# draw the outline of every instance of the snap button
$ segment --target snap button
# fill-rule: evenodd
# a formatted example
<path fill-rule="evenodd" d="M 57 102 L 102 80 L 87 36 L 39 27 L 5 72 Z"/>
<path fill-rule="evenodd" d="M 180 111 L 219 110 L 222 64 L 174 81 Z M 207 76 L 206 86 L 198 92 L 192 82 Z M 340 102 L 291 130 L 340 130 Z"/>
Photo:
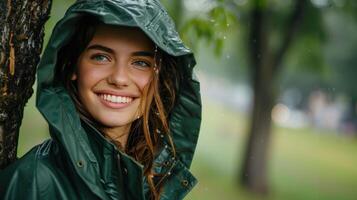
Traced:
<path fill-rule="evenodd" d="M 189 183 L 187 180 L 182 180 L 181 182 L 182 186 L 187 187 Z"/>
<path fill-rule="evenodd" d="M 78 160 L 80 161 L 77 161 L 77 166 L 81 168 L 84 166 L 84 162 L 82 160 Z"/>
<path fill-rule="evenodd" d="M 168 161 L 166 161 L 163 163 L 165 167 L 169 166 L 170 164 L 170 162 Z"/>

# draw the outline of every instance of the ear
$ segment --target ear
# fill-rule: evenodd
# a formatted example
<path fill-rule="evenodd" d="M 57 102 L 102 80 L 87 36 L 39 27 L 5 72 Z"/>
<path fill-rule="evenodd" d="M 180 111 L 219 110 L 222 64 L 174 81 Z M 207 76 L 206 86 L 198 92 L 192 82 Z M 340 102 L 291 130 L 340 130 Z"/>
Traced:
<path fill-rule="evenodd" d="M 73 73 L 71 79 L 73 81 L 77 79 L 77 74 L 75 73 Z"/>

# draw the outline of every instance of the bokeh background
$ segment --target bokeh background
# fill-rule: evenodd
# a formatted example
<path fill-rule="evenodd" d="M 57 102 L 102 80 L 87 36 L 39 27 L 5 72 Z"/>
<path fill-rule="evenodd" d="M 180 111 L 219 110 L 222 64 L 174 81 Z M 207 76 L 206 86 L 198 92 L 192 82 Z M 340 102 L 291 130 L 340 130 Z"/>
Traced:
<path fill-rule="evenodd" d="M 357 200 L 357 85 L 355 81 L 357 74 L 357 1 L 353 0 L 161 0 L 174 19 L 185 43 L 193 49 L 197 58 L 196 73 L 201 82 L 201 90 L 203 106 L 203 116 L 201 132 L 191 170 L 200 182 L 185 199 L 194 200 L 255 200 L 259 199 L 290 200 Z M 27 104 L 20 133 L 18 156 L 22 156 L 32 147 L 49 137 L 46 123 L 35 107 L 35 94 Z M 46 42 L 54 25 L 74 0 L 53 0 L 51 17 L 46 26 Z M 253 98 L 260 94 L 258 99 Z"/>

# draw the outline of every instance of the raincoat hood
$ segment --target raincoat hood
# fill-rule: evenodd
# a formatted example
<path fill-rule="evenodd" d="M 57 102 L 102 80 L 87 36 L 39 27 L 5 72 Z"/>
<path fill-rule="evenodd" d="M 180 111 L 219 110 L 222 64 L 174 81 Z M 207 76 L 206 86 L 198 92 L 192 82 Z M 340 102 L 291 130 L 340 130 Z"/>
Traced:
<path fill-rule="evenodd" d="M 168 167 L 158 167 L 153 170 L 158 173 L 165 173 L 172 176 L 168 178 L 164 187 L 161 199 L 182 199 L 191 188 L 196 184 L 196 180 L 188 171 L 195 151 L 201 120 L 201 103 L 199 89 L 199 83 L 193 74 L 192 70 L 195 64 L 195 60 L 191 51 L 184 45 L 175 29 L 174 24 L 158 0 L 79 0 L 68 9 L 65 15 L 56 25 L 38 67 L 38 84 L 36 105 L 48 123 L 52 139 L 33 150 L 34 156 L 55 154 L 65 158 L 69 169 L 78 178 L 78 182 L 84 183 L 85 187 L 102 199 L 145 199 L 145 193 L 149 190 L 143 175 L 143 166 L 130 157 L 118 150 L 92 127 L 83 125 L 72 100 L 64 87 L 54 84 L 54 78 L 58 52 L 73 36 L 77 23 L 82 16 L 87 15 L 95 16 L 99 21 L 109 25 L 127 26 L 140 28 L 160 49 L 173 56 L 177 57 L 178 62 L 177 66 L 183 75 L 179 88 L 175 105 L 169 116 L 170 131 L 177 153 L 174 160 L 170 148 L 166 145 L 156 157 L 154 163 L 168 163 Z M 126 182 L 125 196 L 118 193 L 112 177 L 118 172 L 113 172 L 115 159 L 119 159 L 121 171 L 125 171 L 129 178 L 122 177 L 121 173 L 117 176 Z M 57 173 L 52 173 L 56 183 L 61 181 Z M 50 148 L 53 142 L 57 148 Z M 25 158 L 23 162 L 32 162 Z M 7 197 L 12 196 L 8 192 Z M 17 164 L 20 169 L 21 164 Z M 33 199 L 39 197 L 35 195 Z"/>

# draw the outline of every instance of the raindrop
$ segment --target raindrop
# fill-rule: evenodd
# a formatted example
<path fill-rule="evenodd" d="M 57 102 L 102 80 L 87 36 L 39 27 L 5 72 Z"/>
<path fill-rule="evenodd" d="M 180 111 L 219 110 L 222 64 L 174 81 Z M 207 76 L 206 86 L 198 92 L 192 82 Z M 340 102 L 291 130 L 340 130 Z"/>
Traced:
<path fill-rule="evenodd" d="M 226 36 L 223 36 L 223 39 L 226 40 Z"/>
<path fill-rule="evenodd" d="M 225 25 L 228 27 L 231 25 L 228 23 Z"/>
<path fill-rule="evenodd" d="M 213 19 L 211 19 L 210 22 L 214 23 L 216 21 Z"/>

